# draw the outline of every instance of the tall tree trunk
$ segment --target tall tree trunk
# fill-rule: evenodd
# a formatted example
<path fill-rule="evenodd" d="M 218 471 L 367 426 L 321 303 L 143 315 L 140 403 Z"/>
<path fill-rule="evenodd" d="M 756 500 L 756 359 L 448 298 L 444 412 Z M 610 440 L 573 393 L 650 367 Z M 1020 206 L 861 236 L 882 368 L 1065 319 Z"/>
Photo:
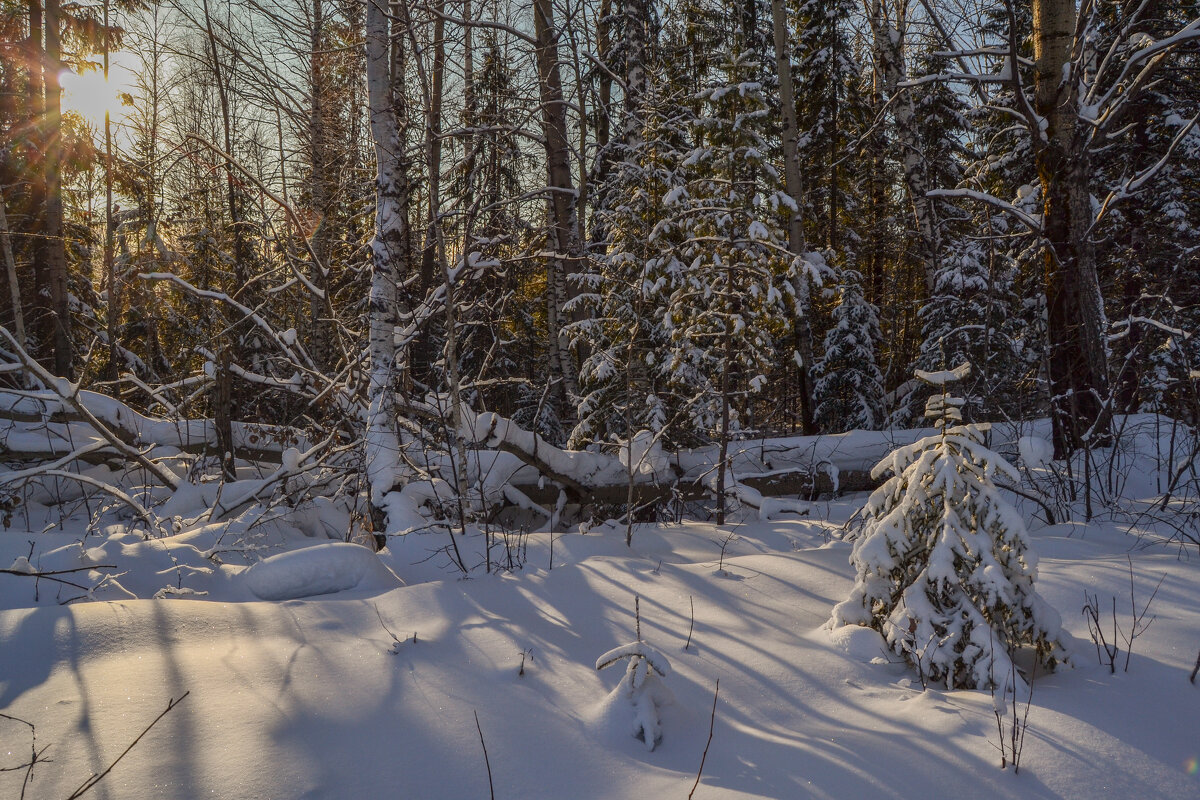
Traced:
<path fill-rule="evenodd" d="M 472 127 L 478 124 L 478 111 L 476 107 L 474 53 L 473 48 L 473 16 L 471 0 L 462 0 L 462 17 L 466 23 L 462 26 L 463 44 L 463 94 L 464 122 L 467 127 Z M 472 131 L 464 141 L 464 171 L 466 191 L 474 192 L 478 133 Z M 465 227 L 465 246 L 470 249 L 472 226 L 468 223 Z M 472 208 L 479 205 L 477 198 L 472 197 Z M 473 222 L 475 214 L 473 210 L 468 220 Z"/>
<path fill-rule="evenodd" d="M 560 76 L 557 32 L 554 27 L 551 0 L 534 0 L 534 21 L 538 75 L 548 170 L 550 226 L 549 246 L 554 254 L 548 259 L 547 304 L 551 376 L 561 382 L 562 414 L 573 418 L 575 401 L 578 395 L 576 370 L 563 333 L 565 303 L 571 298 L 566 278 L 568 271 L 580 270 L 583 253 L 578 224 L 577 197 L 571 171 L 565 104 Z"/>
<path fill-rule="evenodd" d="M 803 192 L 797 148 L 798 128 L 786 15 L 783 0 L 771 0 L 777 78 L 779 87 L 783 127 L 782 136 L 783 141 L 785 189 L 793 204 L 788 221 L 788 248 L 799 268 L 795 270 L 796 292 L 793 332 L 796 347 L 801 428 L 805 435 L 815 434 L 812 405 L 811 370 L 813 362 L 813 346 L 810 317 L 811 306 L 809 281 L 802 263 L 806 250 L 801 212 L 803 199 Z"/>
<path fill-rule="evenodd" d="M 641 106 L 649 90 L 649 75 L 647 71 L 647 63 L 650 56 L 651 14 L 650 0 L 621 0 L 624 19 L 625 92 L 622 137 L 627 146 L 636 146 L 641 140 L 642 119 Z"/>
<path fill-rule="evenodd" d="M 215 433 L 221 455 L 223 474 L 226 480 L 235 480 L 235 446 L 232 431 L 232 408 L 236 401 L 230 365 L 242 355 L 239 339 L 246 330 L 245 321 L 239 318 L 235 310 L 225 307 L 227 342 L 219 345 L 213 396 Z M 226 160 L 224 164 L 226 183 L 226 201 L 233 241 L 233 287 L 227 291 L 231 297 L 238 298 L 247 284 L 250 249 L 243 227 L 241 203 L 233 164 Z M 221 63 L 217 37 L 211 18 L 208 0 L 203 0 L 202 11 L 221 117 L 224 153 L 233 156 L 233 123 L 228 82 Z"/>
<path fill-rule="evenodd" d="M 408 170 L 395 102 L 397 91 L 396 83 L 403 80 L 403 72 L 395 74 L 393 67 L 404 62 L 396 50 L 403 47 L 399 37 L 391 37 L 388 12 L 382 0 L 368 0 L 366 16 L 366 65 L 370 126 L 376 158 L 376 205 L 375 230 L 372 242 L 372 274 L 369 298 L 369 407 L 365 454 L 365 469 L 369 487 L 372 518 L 377 536 L 387 532 L 387 520 L 383 505 L 385 497 L 399 479 L 399 439 L 395 425 L 396 410 L 395 393 L 396 350 L 394 338 L 398 267 L 407 264 L 409 253 L 408 211 L 410 196 Z"/>
<path fill-rule="evenodd" d="M 103 257 L 106 283 L 108 287 L 108 305 L 107 330 L 109 349 L 108 380 L 115 382 L 119 379 L 121 359 L 121 343 L 122 294 L 115 264 L 115 225 L 113 199 L 112 141 L 110 111 L 105 108 L 104 129 L 105 199 L 105 233 Z M 105 0 L 103 11 L 103 73 L 106 82 L 109 78 L 111 34 L 109 1 Z"/>
<path fill-rule="evenodd" d="M 604 163 L 607 158 L 604 154 L 611 138 L 612 72 L 615 65 L 611 63 L 613 44 L 611 17 L 613 13 L 613 0 L 601 0 L 599 15 L 596 25 L 597 47 L 597 58 L 608 69 L 600 69 L 597 74 L 598 88 L 598 106 L 596 113 L 595 137 L 597 149 L 600 154 L 601 163 L 597 165 L 597 173 L 601 180 L 604 169 Z"/>
<path fill-rule="evenodd" d="M 312 0 L 310 42 L 310 79 L 309 138 L 312 210 L 317 216 L 317 226 L 311 237 L 311 247 L 317 259 L 310 261 L 309 280 L 323 295 L 311 294 L 309 302 L 309 351 L 318 369 L 329 370 L 334 366 L 335 357 L 333 345 L 336 334 L 334 328 L 329 276 L 334 237 L 334 188 L 338 177 L 333 174 L 334 160 L 326 124 L 329 111 L 326 106 L 330 93 L 325 68 L 326 58 L 323 34 L 325 23 L 324 0 Z"/>
<path fill-rule="evenodd" d="M 871 170 L 867 178 L 868 188 L 867 206 L 868 228 L 866 251 L 866 279 L 868 288 L 865 293 L 869 303 L 883 309 L 886 281 L 885 244 L 886 233 L 885 226 L 888 209 L 886 155 L 886 142 L 879 125 L 874 125 L 866 134 L 865 148 L 871 161 Z M 876 72 L 872 77 L 871 105 L 872 115 L 877 121 L 883 113 L 884 103 L 881 76 Z"/>
<path fill-rule="evenodd" d="M 841 56 L 839 48 L 842 41 L 836 30 L 831 42 L 831 60 L 835 67 L 831 90 L 829 119 L 832 134 L 828 138 L 828 204 L 826 218 L 825 246 L 836 253 L 841 248 L 838 226 L 840 207 L 839 165 L 841 149 L 840 112 L 842 87 L 840 63 Z"/>
<path fill-rule="evenodd" d="M 29 171 L 29 207 L 32 218 L 30 228 L 33 239 L 30 249 L 33 263 L 33 291 L 30 299 L 29 332 L 36 346 L 33 351 L 44 364 L 49 364 L 46 358 L 53 335 L 52 313 L 48 301 L 50 293 L 45 262 L 47 245 L 44 235 L 46 188 L 46 174 L 44 169 L 36 168 Z M 29 31 L 28 52 L 30 102 L 28 106 L 27 127 L 33 134 L 36 143 L 29 148 L 31 162 L 41 162 L 45 156 L 45 141 L 48 135 L 45 126 L 45 80 L 44 19 L 41 0 L 28 0 Z"/>
<path fill-rule="evenodd" d="M 63 148 L 62 143 L 60 67 L 62 62 L 61 41 L 61 10 L 59 0 L 45 0 L 45 129 L 46 133 L 44 166 L 46 193 L 43 228 L 45 267 L 50 296 L 53 333 L 54 371 L 58 376 L 73 377 L 73 358 L 70 328 L 68 271 L 64 231 L 62 180 Z"/>
<path fill-rule="evenodd" d="M 907 24 L 907 1 L 901 0 L 891 12 L 880 0 L 873 0 L 871 18 L 875 64 L 887 102 L 892 106 L 904 180 L 912 209 L 917 233 L 918 256 L 923 268 L 926 293 L 933 295 L 939 256 L 939 230 L 935 207 L 926 194 L 930 189 L 924 158 L 916 126 L 916 117 L 912 94 L 909 90 L 900 88 L 899 84 L 907 78 L 904 56 L 904 48 Z"/>
<path fill-rule="evenodd" d="M 1048 347 L 1047 366 L 1051 397 L 1055 455 L 1061 458 L 1080 447 L 1103 440 L 1110 432 L 1111 413 L 1105 347 L 1102 303 L 1090 233 L 1092 215 L 1089 182 L 1091 174 L 1089 154 L 1078 117 L 1078 82 L 1071 73 L 1076 26 L 1075 0 L 1035 0 L 1032 5 L 1035 65 L 1035 110 L 1044 122 L 1044 134 L 1034 133 L 1036 164 L 1044 198 L 1045 278 Z"/>
<path fill-rule="evenodd" d="M 154 22 L 154 34 L 151 38 L 149 57 L 144 63 L 148 66 L 146 74 L 150 96 L 145 203 L 144 216 L 146 223 L 146 245 L 150 248 L 151 271 L 157 271 L 157 260 L 166 252 L 158 233 L 158 210 L 157 199 L 160 189 L 160 170 L 158 154 L 159 122 L 161 104 L 159 62 L 162 52 L 162 45 L 158 36 L 161 26 L 159 6 L 153 6 L 148 13 Z M 146 361 L 151 378 L 157 376 L 170 369 L 162 352 L 158 314 L 145 314 Z M 156 290 L 153 282 L 142 282 L 138 296 L 144 302 L 143 308 L 153 308 Z"/>
<path fill-rule="evenodd" d="M 425 236 L 420 271 L 420 285 L 426 294 L 432 287 L 434 276 L 437 271 L 440 230 L 440 199 L 442 142 L 441 137 L 445 63 L 444 18 L 444 0 L 440 0 L 433 9 L 433 56 L 429 104 L 426 122 L 427 193 L 428 199 Z"/>
<path fill-rule="evenodd" d="M 5 276 L 13 317 L 13 332 L 18 344 L 22 349 L 26 349 L 26 341 L 23 311 L 15 259 L 12 247 L 3 193 L 0 191 L 0 253 L 4 258 Z"/>

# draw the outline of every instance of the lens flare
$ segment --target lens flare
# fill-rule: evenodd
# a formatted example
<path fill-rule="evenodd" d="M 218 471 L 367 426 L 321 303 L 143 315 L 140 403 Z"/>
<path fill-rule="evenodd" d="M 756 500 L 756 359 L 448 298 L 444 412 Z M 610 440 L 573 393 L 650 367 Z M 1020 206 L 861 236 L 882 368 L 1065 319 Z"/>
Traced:
<path fill-rule="evenodd" d="M 1188 775 L 1195 776 L 1200 774 L 1200 758 L 1195 757 L 1187 758 L 1184 763 L 1185 770 Z"/>

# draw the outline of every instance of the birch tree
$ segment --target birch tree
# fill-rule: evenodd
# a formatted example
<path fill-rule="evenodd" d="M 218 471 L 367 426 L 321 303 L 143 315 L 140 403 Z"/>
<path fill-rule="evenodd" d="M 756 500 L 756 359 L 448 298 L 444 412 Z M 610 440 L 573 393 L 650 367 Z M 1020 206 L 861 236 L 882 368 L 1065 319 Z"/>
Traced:
<path fill-rule="evenodd" d="M 407 264 L 408 222 L 410 195 L 407 158 L 402 146 L 394 100 L 395 90 L 394 82 L 402 77 L 395 72 L 392 47 L 404 47 L 401 37 L 394 35 L 395 19 L 380 0 L 368 0 L 366 18 L 366 62 L 370 126 L 376 161 L 376 195 L 375 232 L 371 247 L 372 257 L 371 283 L 368 306 L 369 340 L 369 405 L 364 457 L 373 519 L 377 535 L 388 531 L 384 500 L 400 478 L 400 440 L 395 426 L 397 413 L 395 397 L 396 351 L 394 342 L 396 293 L 399 265 Z"/>

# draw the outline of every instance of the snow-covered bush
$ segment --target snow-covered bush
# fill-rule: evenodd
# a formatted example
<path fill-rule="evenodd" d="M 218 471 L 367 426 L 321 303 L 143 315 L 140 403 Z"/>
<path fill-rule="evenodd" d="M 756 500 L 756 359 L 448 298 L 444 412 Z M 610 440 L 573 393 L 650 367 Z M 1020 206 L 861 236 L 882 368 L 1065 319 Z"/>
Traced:
<path fill-rule="evenodd" d="M 925 414 L 934 418 L 941 432 L 894 451 L 872 470 L 875 477 L 891 471 L 894 475 L 872 494 L 864 510 L 868 520 L 850 556 L 858 576 L 849 598 L 835 607 L 829 626 L 864 625 L 880 631 L 892 649 L 916 667 L 924 680 L 951 688 L 980 688 L 1005 684 L 1014 672 L 1011 659 L 1018 648 L 1033 646 L 1038 669 L 1052 670 L 1064 657 L 1059 615 L 1034 590 L 1037 563 L 1019 513 L 1000 496 L 993 479 L 998 473 L 1017 479 L 1015 468 L 983 445 L 981 425 L 960 425 L 962 400 L 945 395 L 945 383 L 967 376 L 969 364 L 952 371 L 916 374 L 943 392 L 930 398 Z"/>
<path fill-rule="evenodd" d="M 660 679 L 669 673 L 670 666 L 665 656 L 641 640 L 639 619 L 637 641 L 616 647 L 600 656 L 596 662 L 596 669 L 601 670 L 614 664 L 623 659 L 628 661 L 624 678 L 614 692 L 624 694 L 631 704 L 633 713 L 632 736 L 645 742 L 647 749 L 653 751 L 661 741 L 663 735 L 659 713 L 660 707 L 671 700 L 671 694 Z"/>

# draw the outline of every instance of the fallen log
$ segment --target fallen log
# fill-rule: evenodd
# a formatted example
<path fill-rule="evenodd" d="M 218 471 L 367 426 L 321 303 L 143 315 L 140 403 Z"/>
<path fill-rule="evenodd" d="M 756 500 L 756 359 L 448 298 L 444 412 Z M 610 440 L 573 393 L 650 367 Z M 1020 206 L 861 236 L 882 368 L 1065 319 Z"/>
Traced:
<path fill-rule="evenodd" d="M 828 473 L 807 474 L 799 472 L 790 474 L 738 475 L 738 483 L 752 488 L 767 497 L 794 496 L 809 500 L 855 492 L 870 491 L 879 486 L 881 481 L 872 479 L 868 470 L 841 470 L 836 486 Z M 710 488 L 694 481 L 681 480 L 661 483 L 637 483 L 634 487 L 634 506 L 666 502 L 674 498 L 686 501 L 700 500 L 713 495 Z M 627 502 L 628 485 L 615 483 L 606 485 L 583 487 L 581 495 L 572 501 L 584 506 L 593 505 L 624 506 Z M 559 487 L 548 481 L 541 484 L 512 484 L 515 488 L 536 504 L 549 508 L 557 502 Z"/>
<path fill-rule="evenodd" d="M 80 390 L 75 398 L 67 399 L 52 391 L 24 392 L 0 390 L 0 460 L 31 462 L 59 458 L 91 439 L 116 439 L 109 448 L 89 453 L 84 461 L 95 464 L 128 457 L 123 447 L 169 447 L 194 455 L 215 452 L 217 445 L 215 427 L 210 419 L 169 420 L 141 414 L 118 400 L 95 392 Z M 289 448 L 307 449 L 308 445 L 300 432 L 292 428 L 265 424 L 234 422 L 234 442 L 238 457 L 246 460 L 280 464 L 283 451 Z M 105 430 L 99 430 L 93 419 Z"/>

